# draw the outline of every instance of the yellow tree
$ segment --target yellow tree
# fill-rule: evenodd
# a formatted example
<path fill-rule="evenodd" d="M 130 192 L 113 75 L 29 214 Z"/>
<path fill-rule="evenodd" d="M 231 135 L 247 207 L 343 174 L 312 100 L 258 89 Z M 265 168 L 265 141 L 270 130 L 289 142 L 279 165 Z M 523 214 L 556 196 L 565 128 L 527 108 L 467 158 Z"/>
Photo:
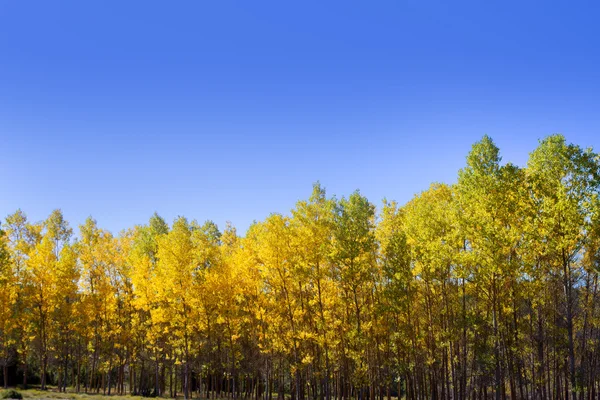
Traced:
<path fill-rule="evenodd" d="M 313 187 L 312 196 L 306 201 L 299 201 L 292 213 L 291 225 L 295 233 L 292 237 L 292 246 L 298 253 L 298 272 L 306 275 L 304 292 L 307 299 L 304 301 L 305 317 L 304 323 L 314 337 L 313 364 L 312 369 L 321 381 L 317 384 L 313 383 L 313 387 L 322 389 L 320 395 L 328 400 L 331 398 L 331 379 L 332 375 L 331 360 L 331 348 L 337 346 L 334 327 L 337 323 L 334 319 L 335 309 L 339 298 L 333 275 L 332 265 L 329 259 L 333 234 L 333 212 L 335 204 L 333 200 L 327 199 L 325 190 L 317 182 Z"/>
<path fill-rule="evenodd" d="M 277 316 L 269 313 L 268 300 L 269 295 L 265 290 L 261 265 L 258 255 L 259 246 L 257 229 L 259 224 L 254 224 L 244 238 L 239 238 L 232 228 L 227 228 L 222 236 L 223 267 L 214 278 L 211 270 L 207 272 L 206 285 L 210 279 L 219 279 L 219 274 L 225 279 L 228 273 L 233 277 L 231 288 L 225 288 L 227 280 L 222 281 L 221 286 L 230 298 L 230 312 L 234 312 L 235 318 L 224 318 L 225 330 L 230 334 L 232 347 L 237 348 L 233 353 L 235 357 L 233 368 L 235 389 L 241 392 L 244 385 L 241 375 L 256 377 L 258 367 L 263 363 L 264 354 L 278 354 L 282 363 L 282 350 L 271 346 L 271 334 L 280 324 Z M 251 392 L 256 385 L 246 385 L 246 392 Z M 283 396 L 283 391 L 279 390 L 278 396 Z M 237 385 L 236 378 L 240 378 Z M 289 353 L 287 348 L 285 354 Z"/>
<path fill-rule="evenodd" d="M 131 278 L 135 291 L 132 304 L 137 311 L 133 322 L 136 326 L 137 340 L 139 344 L 139 352 L 141 356 L 144 348 L 148 350 L 154 362 L 154 391 L 155 395 L 161 395 L 160 368 L 160 361 L 166 357 L 168 319 L 158 302 L 157 274 L 158 268 L 158 239 L 169 232 L 169 227 L 162 217 L 156 213 L 150 218 L 148 226 L 136 226 L 134 230 L 128 260 L 132 267 Z M 135 361 L 141 364 L 140 368 L 144 369 L 144 357 L 140 357 L 136 357 Z M 142 382 L 138 382 L 137 392 L 147 391 L 148 387 L 141 387 Z"/>
<path fill-rule="evenodd" d="M 252 275 L 248 269 L 248 263 L 241 245 L 242 241 L 237 235 L 235 228 L 228 224 L 220 238 L 220 262 L 206 271 L 203 287 L 203 292 L 209 295 L 210 299 L 203 296 L 204 310 L 211 308 L 208 304 L 213 303 L 215 312 L 218 316 L 216 322 L 220 324 L 226 342 L 225 346 L 229 353 L 225 355 L 229 362 L 229 369 L 227 382 L 231 382 L 231 386 L 225 389 L 236 397 L 236 393 L 239 389 L 238 373 L 244 354 L 240 341 L 245 323 L 243 308 L 244 305 L 250 306 L 247 301 L 256 290 L 256 283 L 251 279 Z M 208 321 L 208 311 L 205 316 Z"/>
<path fill-rule="evenodd" d="M 14 282 L 17 287 L 13 322 L 18 355 L 23 367 L 23 377 L 22 386 L 27 389 L 28 367 L 28 360 L 31 353 L 34 336 L 34 328 L 27 294 L 30 287 L 28 279 L 27 261 L 32 251 L 41 239 L 42 224 L 32 224 L 27 221 L 27 217 L 20 209 L 6 217 L 4 226 L 10 252 L 11 268 L 14 275 Z"/>
<path fill-rule="evenodd" d="M 260 346 L 264 354 L 274 353 L 283 355 L 288 361 L 293 379 L 293 394 L 296 399 L 303 397 L 303 390 L 304 386 L 301 380 L 304 356 L 302 342 L 306 336 L 302 325 L 304 311 L 302 307 L 301 289 L 304 284 L 304 277 L 298 273 L 299 267 L 293 247 L 293 232 L 290 226 L 290 218 L 277 214 L 272 214 L 262 223 L 253 225 L 248 234 L 247 244 L 253 249 L 256 266 L 260 272 L 262 281 L 264 285 L 262 300 L 255 311 L 260 327 Z"/>
<path fill-rule="evenodd" d="M 4 389 L 8 387 L 8 365 L 11 360 L 12 349 L 15 343 L 16 326 L 15 320 L 21 316 L 15 314 L 16 309 L 17 292 L 16 277 L 13 270 L 9 252 L 8 239 L 4 231 L 0 229 L 0 363 L 3 369 Z"/>
<path fill-rule="evenodd" d="M 122 371 L 126 356 L 126 351 L 124 347 L 129 337 L 131 326 L 130 322 L 129 305 L 132 287 L 129 278 L 129 270 L 126 258 L 129 244 L 127 238 L 121 238 L 106 234 L 99 243 L 99 248 L 103 264 L 103 274 L 99 288 L 103 294 L 102 303 L 102 337 L 104 361 L 102 364 L 105 375 L 103 379 L 103 388 L 110 396 L 113 383 L 113 373 L 116 367 L 118 372 L 117 385 L 122 385 Z"/>
<path fill-rule="evenodd" d="M 80 334 L 85 342 L 85 346 L 91 359 L 87 366 L 87 376 L 86 389 L 105 390 L 110 384 L 107 380 L 107 374 L 111 368 L 113 346 L 114 342 L 112 327 L 117 305 L 111 276 L 117 254 L 114 244 L 114 239 L 111 234 L 98 228 L 96 221 L 90 217 L 80 228 L 80 239 L 77 244 L 81 271 L 80 285 L 81 289 L 80 316 L 82 320 Z"/>
<path fill-rule="evenodd" d="M 180 217 L 175 220 L 169 233 L 158 238 L 158 261 L 156 274 L 157 296 L 159 307 L 163 309 L 167 316 L 170 329 L 170 340 L 179 354 L 178 361 L 184 364 L 183 379 L 183 391 L 186 399 L 190 398 L 190 366 L 191 362 L 190 355 L 194 329 L 195 313 L 198 309 L 198 288 L 201 277 L 201 270 L 195 250 L 191 226 L 185 218 Z"/>
<path fill-rule="evenodd" d="M 59 258 L 55 266 L 54 277 L 54 309 L 52 315 L 52 323 L 51 327 L 54 332 L 52 339 L 52 346 L 56 353 L 56 357 L 58 361 L 59 379 L 57 384 L 59 391 L 66 392 L 67 382 L 67 376 L 69 369 L 69 362 L 72 355 L 73 343 L 75 340 L 76 329 L 78 321 L 75 312 L 76 304 L 79 300 L 78 287 L 80 273 L 77 262 L 77 255 L 72 245 L 67 244 L 62 247 Z"/>
<path fill-rule="evenodd" d="M 134 235 L 132 231 L 125 231 L 120 236 L 113 239 L 114 255 L 114 264 L 110 271 L 110 277 L 116 301 L 116 312 L 113 319 L 114 350 L 112 354 L 116 355 L 117 378 L 116 387 L 119 394 L 125 393 L 126 364 L 131 361 L 136 349 L 136 345 L 135 340 L 139 326 L 135 323 L 134 290 L 132 275 L 132 266 L 129 261 L 129 257 L 134 241 Z"/>
<path fill-rule="evenodd" d="M 30 285 L 29 290 L 29 300 L 37 338 L 41 370 L 41 389 L 46 390 L 46 384 L 51 336 L 54 332 L 51 328 L 52 318 L 57 307 L 56 301 L 58 286 L 57 265 L 60 259 L 60 255 L 72 232 L 65 220 L 60 210 L 54 210 L 44 224 L 44 234 L 42 240 L 34 248 L 27 262 L 27 279 Z"/>

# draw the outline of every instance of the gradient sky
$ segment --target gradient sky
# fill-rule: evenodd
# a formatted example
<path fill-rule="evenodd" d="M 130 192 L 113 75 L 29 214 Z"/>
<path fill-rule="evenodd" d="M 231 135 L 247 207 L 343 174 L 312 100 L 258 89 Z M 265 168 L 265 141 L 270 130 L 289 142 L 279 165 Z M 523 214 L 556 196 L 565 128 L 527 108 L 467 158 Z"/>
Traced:
<path fill-rule="evenodd" d="M 155 210 L 169 221 L 180 214 L 199 221 L 213 219 L 221 228 L 228 219 L 243 232 L 253 220 L 262 220 L 271 212 L 287 213 L 297 200 L 309 197 L 312 183 L 319 180 L 329 193 L 345 197 L 357 188 L 378 206 L 384 197 L 403 203 L 435 181 L 453 183 L 472 144 L 488 133 L 501 149 L 503 159 L 523 166 L 540 138 L 558 131 L 571 142 L 600 149 L 600 8 L 597 2 L 509 1 L 226 1 L 51 1 L 1 0 L 0 11 L 0 219 L 20 207 L 35 221 L 44 219 L 54 208 L 61 208 L 73 227 L 92 215 L 101 226 L 114 232 L 146 221 Z"/>

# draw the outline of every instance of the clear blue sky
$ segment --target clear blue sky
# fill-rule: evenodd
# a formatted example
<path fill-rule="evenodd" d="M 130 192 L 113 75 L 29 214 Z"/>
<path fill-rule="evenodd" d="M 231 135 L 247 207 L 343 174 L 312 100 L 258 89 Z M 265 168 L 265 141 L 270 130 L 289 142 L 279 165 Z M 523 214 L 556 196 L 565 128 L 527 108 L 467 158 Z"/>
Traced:
<path fill-rule="evenodd" d="M 579 145 L 600 148 L 600 9 L 596 2 L 510 1 L 218 1 L 50 1 L 2 0 L 0 4 L 0 219 L 20 207 L 34 220 L 44 219 L 54 208 L 62 208 L 73 227 L 90 215 L 111 232 L 145 222 L 155 210 L 170 221 L 179 214 L 201 221 L 212 218 L 221 228 L 228 219 L 243 232 L 253 220 L 262 220 L 271 212 L 288 212 L 297 200 L 309 197 L 312 183 L 319 179 L 331 195 L 346 196 L 357 188 L 378 206 L 383 197 L 404 202 L 434 181 L 453 182 L 472 143 L 489 133 L 501 149 L 504 160 L 523 165 L 540 138 L 557 131 Z"/>

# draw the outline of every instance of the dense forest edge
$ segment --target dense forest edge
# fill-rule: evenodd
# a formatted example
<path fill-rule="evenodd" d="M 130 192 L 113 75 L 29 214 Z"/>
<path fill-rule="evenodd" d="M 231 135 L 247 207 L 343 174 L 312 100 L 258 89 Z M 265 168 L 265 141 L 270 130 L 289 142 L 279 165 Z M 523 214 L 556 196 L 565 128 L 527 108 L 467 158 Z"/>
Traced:
<path fill-rule="evenodd" d="M 221 398 L 272 400 L 421 399 L 547 399 L 582 400 L 600 397 L 600 157 L 591 149 L 568 143 L 562 135 L 553 135 L 541 140 L 524 167 L 502 162 L 499 149 L 487 135 L 473 145 L 455 184 L 434 184 L 404 205 L 384 200 L 379 209 L 358 191 L 345 198 L 330 197 L 318 182 L 307 200 L 299 201 L 289 215 L 274 214 L 252 225 L 243 237 L 229 224 L 221 231 L 211 220 L 201 224 L 179 216 L 170 225 L 156 213 L 147 223 L 113 235 L 89 217 L 75 235 L 59 209 L 42 222 L 30 222 L 20 209 L 3 219 L 0 240 L 0 384 L 72 392 L 212 399 Z"/>

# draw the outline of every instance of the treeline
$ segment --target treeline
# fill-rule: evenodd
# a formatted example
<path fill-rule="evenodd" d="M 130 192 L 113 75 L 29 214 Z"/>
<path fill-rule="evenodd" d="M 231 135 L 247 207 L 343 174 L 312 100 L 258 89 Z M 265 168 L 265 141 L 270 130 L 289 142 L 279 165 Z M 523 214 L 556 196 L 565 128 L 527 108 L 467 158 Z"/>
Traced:
<path fill-rule="evenodd" d="M 594 399 L 600 396 L 600 302 L 598 277 L 600 264 L 600 158 L 590 150 L 569 143 L 556 134 L 540 142 L 524 168 L 501 163 L 500 152 L 488 136 L 474 145 L 455 185 L 435 184 L 403 206 L 386 200 L 377 214 L 375 206 L 357 191 L 346 198 L 329 198 L 318 183 L 307 201 L 299 201 L 289 216 L 274 214 L 252 225 L 243 238 L 229 225 L 221 232 L 212 221 L 202 225 L 179 216 L 170 226 L 156 213 L 145 226 L 136 226 L 116 236 L 100 228 L 91 217 L 79 229 L 77 239 L 58 209 L 43 223 L 30 223 L 20 210 L 5 218 L 0 249 L 0 361 L 6 387 L 10 370 L 18 368 L 20 385 L 37 378 L 43 389 L 52 384 L 61 390 L 207 398 L 290 399 L 382 399 L 400 395 L 410 399 Z"/>

